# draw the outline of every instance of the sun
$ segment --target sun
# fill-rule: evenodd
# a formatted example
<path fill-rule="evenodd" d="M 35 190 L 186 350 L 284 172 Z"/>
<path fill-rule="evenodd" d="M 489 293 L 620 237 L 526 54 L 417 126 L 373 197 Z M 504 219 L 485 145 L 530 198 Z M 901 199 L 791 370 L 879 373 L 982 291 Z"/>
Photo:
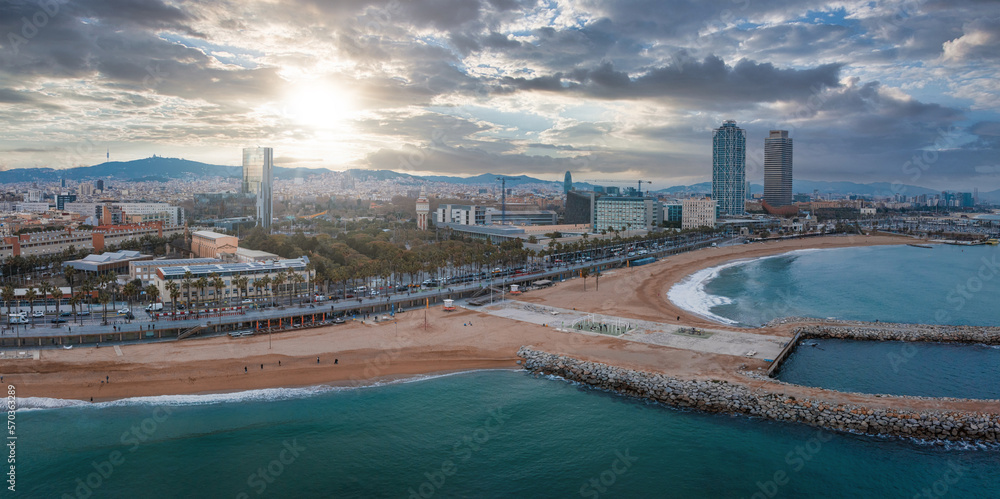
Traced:
<path fill-rule="evenodd" d="M 315 129 L 332 129 L 344 127 L 356 111 L 351 93 L 343 88 L 327 83 L 305 82 L 291 85 L 285 96 L 281 110 L 286 119 L 298 125 Z"/>

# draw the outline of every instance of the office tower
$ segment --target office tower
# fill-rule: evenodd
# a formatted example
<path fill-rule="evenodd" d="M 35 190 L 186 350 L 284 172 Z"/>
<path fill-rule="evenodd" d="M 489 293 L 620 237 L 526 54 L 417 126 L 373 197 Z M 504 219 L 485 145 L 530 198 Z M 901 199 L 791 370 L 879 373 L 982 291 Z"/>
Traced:
<path fill-rule="evenodd" d="M 104 191 L 105 189 L 105 181 L 103 180 L 96 180 L 94 186 L 96 190 Z"/>
<path fill-rule="evenodd" d="M 572 177 L 570 171 L 565 172 L 564 183 L 564 193 L 567 193 L 573 190 L 572 183 Z"/>
<path fill-rule="evenodd" d="M 770 205 L 776 207 L 790 205 L 792 201 L 793 140 L 788 137 L 788 132 L 783 130 L 771 130 L 768 138 L 765 139 L 764 150 L 764 168 L 765 172 L 764 199 Z"/>
<path fill-rule="evenodd" d="M 717 201 L 722 214 L 736 216 L 745 214 L 745 167 L 746 157 L 745 148 L 746 137 L 745 130 L 737 127 L 735 120 L 726 120 L 721 127 L 714 130 L 713 135 L 713 166 L 712 197 Z"/>
<path fill-rule="evenodd" d="M 65 177 L 62 177 L 61 180 L 61 187 L 64 188 L 66 187 L 66 181 Z"/>
<path fill-rule="evenodd" d="M 268 147 L 243 148 L 243 177 L 242 192 L 255 194 L 257 201 L 257 225 L 269 231 L 272 219 L 273 149 Z"/>
<path fill-rule="evenodd" d="M 60 194 L 56 196 L 56 201 L 57 209 L 61 211 L 65 210 L 65 204 L 68 202 L 74 202 L 78 199 L 76 195 L 69 194 Z"/>

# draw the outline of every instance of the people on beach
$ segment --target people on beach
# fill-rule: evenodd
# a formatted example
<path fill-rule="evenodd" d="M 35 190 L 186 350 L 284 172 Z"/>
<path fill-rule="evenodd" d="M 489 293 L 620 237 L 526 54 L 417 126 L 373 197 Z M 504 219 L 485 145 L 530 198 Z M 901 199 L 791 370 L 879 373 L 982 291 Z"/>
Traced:
<path fill-rule="evenodd" d="M 245 373 L 249 372 L 248 371 L 247 366 L 245 366 L 244 369 Z"/>
<path fill-rule="evenodd" d="M 335 365 L 338 364 L 339 360 L 340 359 L 335 358 Z"/>
<path fill-rule="evenodd" d="M 321 363 L 320 362 L 320 358 L 318 356 L 317 358 L 317 364 Z"/>

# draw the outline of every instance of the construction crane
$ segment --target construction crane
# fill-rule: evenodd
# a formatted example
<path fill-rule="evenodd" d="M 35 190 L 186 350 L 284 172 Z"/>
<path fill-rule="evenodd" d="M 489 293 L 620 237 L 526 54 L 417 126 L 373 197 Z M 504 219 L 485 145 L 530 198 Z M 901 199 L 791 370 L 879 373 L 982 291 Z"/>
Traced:
<path fill-rule="evenodd" d="M 626 183 L 637 182 L 637 187 L 638 195 L 641 196 L 642 194 L 642 183 L 651 184 L 653 182 L 644 180 L 606 180 L 590 179 L 585 181 L 588 182 L 611 183 Z"/>

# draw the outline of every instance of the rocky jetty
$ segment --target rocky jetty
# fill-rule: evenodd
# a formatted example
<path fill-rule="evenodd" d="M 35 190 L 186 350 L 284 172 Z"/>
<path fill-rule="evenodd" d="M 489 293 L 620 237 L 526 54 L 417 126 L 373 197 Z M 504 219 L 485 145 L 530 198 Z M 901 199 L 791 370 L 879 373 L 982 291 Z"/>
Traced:
<path fill-rule="evenodd" d="M 517 353 L 523 360 L 523 367 L 531 372 L 552 375 L 626 395 L 643 398 L 678 407 L 692 408 L 708 412 L 753 416 L 779 421 L 796 422 L 831 430 L 932 440 L 997 443 L 1000 438 L 1000 414 L 947 411 L 918 411 L 898 409 L 872 408 L 859 405 L 835 404 L 813 399 L 797 399 L 784 394 L 717 380 L 682 380 L 662 374 L 638 371 L 556 355 L 523 347 Z"/>
<path fill-rule="evenodd" d="M 877 341 L 920 341 L 970 343 L 993 345 L 1000 344 L 1000 328 L 991 327 L 902 324 L 858 323 L 848 324 L 839 325 L 803 325 L 793 331 L 800 334 L 800 338 L 830 338 Z"/>

